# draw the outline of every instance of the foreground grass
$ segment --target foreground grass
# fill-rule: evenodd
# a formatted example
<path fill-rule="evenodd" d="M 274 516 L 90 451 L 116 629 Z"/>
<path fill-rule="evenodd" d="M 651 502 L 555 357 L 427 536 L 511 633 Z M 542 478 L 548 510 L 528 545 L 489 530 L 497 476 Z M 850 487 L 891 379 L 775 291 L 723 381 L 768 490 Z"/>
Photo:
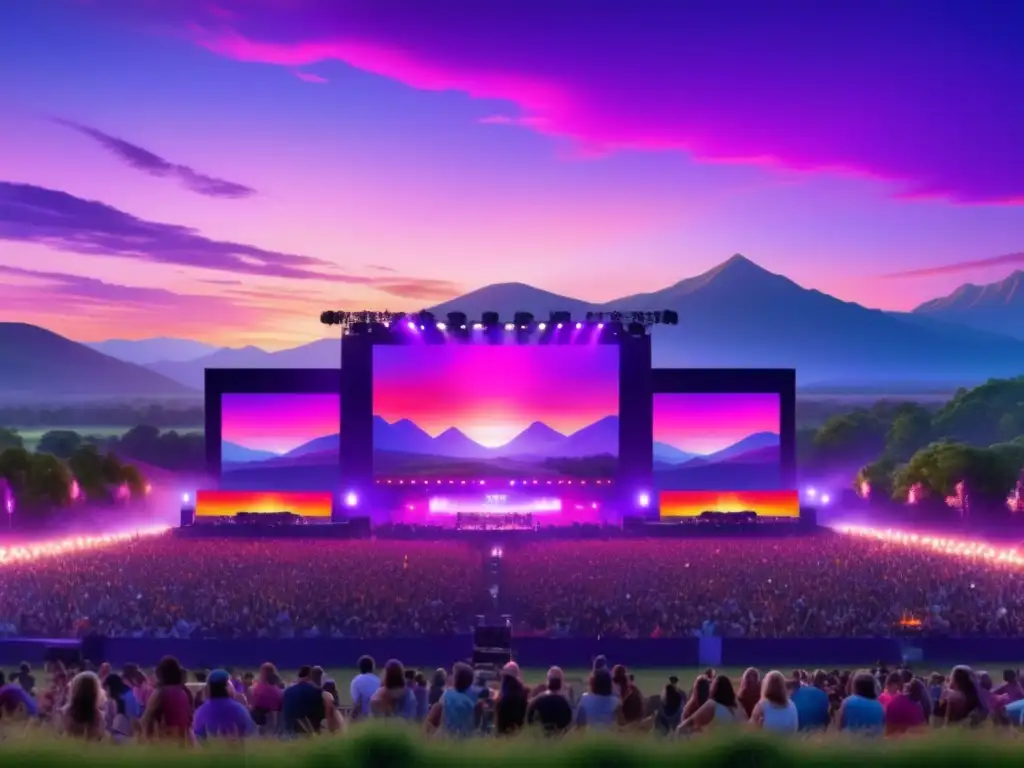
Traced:
<path fill-rule="evenodd" d="M 656 768 L 660 766 L 698 765 L 702 768 L 754 766 L 856 768 L 870 762 L 872 768 L 909 765 L 946 766 L 974 765 L 983 759 L 988 767 L 1019 765 L 1023 746 L 1017 731 L 939 732 L 898 740 L 863 740 L 833 734 L 783 740 L 745 732 L 696 737 L 681 741 L 656 741 L 649 737 L 571 735 L 559 740 L 545 740 L 528 735 L 509 740 L 484 740 L 456 743 L 428 739 L 416 731 L 368 726 L 342 738 L 288 742 L 253 741 L 244 745 L 216 744 L 193 750 L 162 745 L 90 745 L 54 738 L 46 732 L 7 728 L 0 733 L 7 736 L 0 743 L 0 764 L 28 768 L 58 766 L 89 768 L 145 765 L 160 768 L 207 766 L 221 768 L 258 768 L 286 764 L 291 768 L 331 766 L 349 768 L 477 768 L 484 762 L 494 768 L 586 766 L 590 768 Z"/>

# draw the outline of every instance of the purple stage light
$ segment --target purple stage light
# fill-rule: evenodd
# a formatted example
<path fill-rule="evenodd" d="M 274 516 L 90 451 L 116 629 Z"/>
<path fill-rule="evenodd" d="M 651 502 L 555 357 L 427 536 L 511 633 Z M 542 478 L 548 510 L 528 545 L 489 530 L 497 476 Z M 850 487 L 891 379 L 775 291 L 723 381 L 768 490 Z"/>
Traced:
<path fill-rule="evenodd" d="M 350 508 L 355 508 L 358 504 L 358 495 L 354 492 L 350 491 L 344 496 L 345 505 Z"/>
<path fill-rule="evenodd" d="M 482 323 L 474 323 L 473 325 L 473 329 L 476 330 L 481 330 L 483 327 Z"/>
<path fill-rule="evenodd" d="M 604 328 L 604 324 L 603 323 L 599 323 L 597 327 L 599 328 L 597 329 L 602 329 Z"/>
<path fill-rule="evenodd" d="M 561 329 L 563 328 L 563 324 L 562 323 L 558 323 L 556 326 L 556 328 L 560 330 Z"/>
<path fill-rule="evenodd" d="M 582 329 L 582 323 L 578 322 L 577 322 L 575 327 L 578 330 Z"/>
<path fill-rule="evenodd" d="M 416 324 L 412 322 L 408 322 L 407 325 L 408 329 L 414 331 L 417 329 Z"/>
<path fill-rule="evenodd" d="M 650 495 L 646 492 L 642 492 L 637 496 L 638 505 L 642 508 L 649 508 L 651 501 Z"/>
<path fill-rule="evenodd" d="M 507 323 L 506 325 L 505 323 L 505 330 L 507 331 L 511 331 L 515 330 L 515 326 L 511 323 Z"/>

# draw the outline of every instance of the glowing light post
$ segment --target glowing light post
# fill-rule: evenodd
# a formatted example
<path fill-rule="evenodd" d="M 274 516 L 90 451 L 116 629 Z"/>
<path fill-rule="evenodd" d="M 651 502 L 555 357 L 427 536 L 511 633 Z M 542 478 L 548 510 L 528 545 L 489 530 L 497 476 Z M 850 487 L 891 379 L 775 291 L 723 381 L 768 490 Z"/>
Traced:
<path fill-rule="evenodd" d="M 0 493 L 4 500 L 4 506 L 7 516 L 9 530 L 13 530 L 13 516 L 15 504 L 14 496 L 6 479 L 0 477 Z"/>

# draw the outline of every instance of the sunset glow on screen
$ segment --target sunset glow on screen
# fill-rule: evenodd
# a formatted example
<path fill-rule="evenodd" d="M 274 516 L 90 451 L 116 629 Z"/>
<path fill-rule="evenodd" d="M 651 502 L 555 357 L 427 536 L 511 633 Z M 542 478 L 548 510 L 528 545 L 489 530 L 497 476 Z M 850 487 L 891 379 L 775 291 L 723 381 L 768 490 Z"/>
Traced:
<path fill-rule="evenodd" d="M 302 517 L 315 518 L 330 518 L 334 496 L 329 492 L 277 492 L 206 490 L 197 492 L 195 511 L 196 517 L 230 517 L 240 513 L 264 514 L 289 513 Z"/>
<path fill-rule="evenodd" d="M 318 438 L 338 434 L 340 421 L 340 395 L 336 393 L 321 394 L 267 393 L 224 393 L 221 399 L 221 443 L 234 445 L 253 452 L 284 456 Z"/>
<path fill-rule="evenodd" d="M 495 345 L 454 343 L 441 345 L 381 345 L 374 348 L 373 381 L 375 472 L 388 475 L 539 476 L 573 475 L 598 477 L 614 474 L 618 454 L 619 348 L 614 345 Z"/>
<path fill-rule="evenodd" d="M 772 491 L 664 491 L 659 494 L 660 518 L 673 518 L 696 517 L 707 511 L 725 513 L 756 512 L 759 517 L 788 518 L 799 518 L 799 495 L 797 491 L 781 490 Z"/>
<path fill-rule="evenodd" d="M 653 434 L 654 474 L 656 486 L 663 490 L 713 490 L 724 487 L 740 490 L 782 489 L 780 441 L 781 421 L 781 401 L 778 393 L 658 393 L 653 396 Z"/>

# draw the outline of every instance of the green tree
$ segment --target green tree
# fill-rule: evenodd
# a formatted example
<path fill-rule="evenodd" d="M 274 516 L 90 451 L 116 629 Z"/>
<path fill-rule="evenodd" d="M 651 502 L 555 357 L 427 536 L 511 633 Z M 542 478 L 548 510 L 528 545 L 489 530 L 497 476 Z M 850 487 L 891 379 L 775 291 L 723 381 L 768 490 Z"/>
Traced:
<path fill-rule="evenodd" d="M 816 433 L 813 440 L 813 450 L 815 459 L 822 462 L 859 461 L 866 461 L 881 454 L 885 446 L 885 437 L 888 427 L 887 423 L 865 409 L 829 418 Z"/>
<path fill-rule="evenodd" d="M 11 448 L 24 448 L 24 440 L 17 430 L 5 427 L 0 427 L 0 450 Z"/>
<path fill-rule="evenodd" d="M 854 488 L 859 494 L 866 485 L 870 491 L 869 499 L 874 501 L 890 499 L 893 495 L 894 489 L 894 476 L 898 467 L 896 462 L 888 458 L 883 458 L 866 465 L 859 470 L 854 482 Z"/>
<path fill-rule="evenodd" d="M 83 444 L 76 449 L 68 460 L 68 466 L 87 498 L 95 501 L 106 500 L 109 496 L 108 485 L 104 475 L 104 458 L 100 453 L 97 446 L 90 444 Z"/>
<path fill-rule="evenodd" d="M 27 487 L 32 455 L 23 448 L 10 447 L 0 452 L 0 473 L 8 482 L 13 492 L 17 495 Z"/>
<path fill-rule="evenodd" d="M 76 432 L 68 430 L 54 430 L 46 432 L 41 438 L 35 450 L 39 453 L 47 453 L 62 459 L 68 459 L 82 443 L 82 437 Z"/>
<path fill-rule="evenodd" d="M 70 501 L 72 477 L 65 465 L 54 455 L 47 453 L 32 454 L 26 490 L 28 499 L 32 505 L 42 509 L 49 509 L 66 505 Z"/>
<path fill-rule="evenodd" d="M 943 498 L 953 495 L 958 483 L 964 482 L 971 497 L 988 504 L 997 504 L 1003 501 L 1014 487 L 1020 471 L 1019 464 L 1014 469 L 1013 458 L 990 448 L 979 448 L 962 443 L 943 441 L 928 445 L 914 454 L 909 461 L 895 472 L 893 484 L 894 498 L 905 499 L 911 487 L 918 483 L 929 497 Z"/>
<path fill-rule="evenodd" d="M 908 459 L 917 451 L 930 443 L 933 438 L 932 415 L 929 411 L 922 407 L 914 404 L 908 404 L 896 413 L 885 437 L 885 448 L 884 455 L 894 461 L 904 461 Z"/>
<path fill-rule="evenodd" d="M 121 482 L 127 485 L 133 499 L 140 499 L 144 497 L 146 492 L 146 480 L 135 466 L 128 464 L 124 464 L 120 466 Z"/>

